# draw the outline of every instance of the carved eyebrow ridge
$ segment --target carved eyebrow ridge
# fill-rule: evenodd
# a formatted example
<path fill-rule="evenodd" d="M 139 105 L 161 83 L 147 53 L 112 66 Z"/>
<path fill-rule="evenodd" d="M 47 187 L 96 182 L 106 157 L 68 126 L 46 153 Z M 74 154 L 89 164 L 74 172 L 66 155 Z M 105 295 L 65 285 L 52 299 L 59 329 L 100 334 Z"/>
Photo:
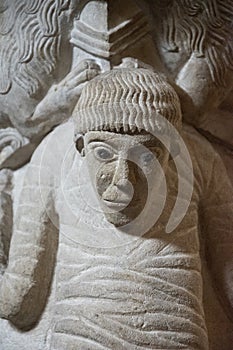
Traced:
<path fill-rule="evenodd" d="M 142 142 L 142 144 L 149 147 L 150 146 L 162 146 L 162 145 L 161 141 L 157 139 L 152 139 L 154 140 L 148 140 L 144 142 Z M 98 138 L 94 138 L 88 141 L 88 144 L 95 142 L 107 142 L 112 140 L 112 137 L 109 136 L 106 140 L 106 138 L 102 139 L 101 136 L 96 137 Z"/>

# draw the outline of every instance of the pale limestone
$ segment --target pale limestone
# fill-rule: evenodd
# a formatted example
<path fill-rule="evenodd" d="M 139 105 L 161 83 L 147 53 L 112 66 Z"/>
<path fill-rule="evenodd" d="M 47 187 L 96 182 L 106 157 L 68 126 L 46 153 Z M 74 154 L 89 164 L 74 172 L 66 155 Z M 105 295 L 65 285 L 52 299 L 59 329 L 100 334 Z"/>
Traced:
<path fill-rule="evenodd" d="M 109 261 L 114 267 L 111 277 L 116 273 L 125 280 L 125 288 L 133 286 L 126 281 L 132 277 L 136 282 L 138 277 L 131 276 L 129 271 L 132 265 L 137 269 L 142 251 L 136 248 L 143 238 L 132 241 L 127 234 L 109 235 L 109 225 L 102 213 L 107 208 L 99 206 L 99 213 L 91 211 L 92 201 L 98 206 L 95 194 L 91 189 L 91 180 L 81 182 L 79 188 L 80 200 L 69 191 L 76 183 L 77 178 L 73 171 L 84 162 L 82 157 L 77 163 L 72 143 L 73 131 L 70 122 L 59 128 L 40 145 L 31 162 L 20 169 L 27 162 L 38 145 L 48 132 L 69 118 L 86 82 L 102 72 L 110 70 L 120 65 L 125 69 L 153 66 L 156 72 L 161 71 L 167 75 L 179 95 L 184 119 L 195 126 L 204 138 L 190 127 L 182 134 L 192 157 L 195 177 L 193 200 L 198 204 L 203 190 L 214 201 L 218 198 L 217 207 L 207 203 L 206 219 L 201 231 L 205 233 L 186 244 L 182 240 L 182 247 L 188 251 L 194 246 L 198 257 L 195 267 L 199 280 L 195 286 L 202 330 L 194 340 L 188 340 L 190 350 L 192 341 L 199 341 L 199 348 L 206 348 L 206 326 L 209 334 L 209 350 L 232 350 L 233 342 L 231 264 L 231 243 L 229 218 L 232 217 L 231 193 L 228 177 L 233 181 L 232 142 L 232 31 L 231 26 L 233 11 L 231 1 L 211 0 L 200 2 L 167 0 L 163 1 L 104 1 L 48 0 L 45 7 L 43 0 L 21 1 L 4 0 L 1 5 L 0 46 L 0 170 L 0 246 L 0 267 L 3 274 L 6 268 L 13 223 L 15 228 L 14 232 L 18 232 L 19 217 L 30 231 L 30 239 L 41 232 L 47 241 L 45 250 L 41 252 L 39 247 L 21 246 L 23 241 L 18 243 L 22 233 L 14 233 L 8 269 L 13 268 L 14 253 L 25 256 L 17 268 L 22 270 L 23 278 L 18 289 L 5 290 L 4 298 L 0 301 L 6 317 L 11 319 L 21 327 L 27 327 L 40 317 L 39 323 L 27 332 L 20 332 L 7 321 L 0 319 L 0 350 L 50 349 L 50 345 L 64 349 L 77 346 L 65 336 L 58 338 L 54 329 L 54 309 L 60 295 L 56 287 L 56 281 L 62 281 L 80 251 L 81 259 L 87 253 L 98 257 L 104 243 L 107 258 L 109 249 L 115 258 Z M 135 334 L 135 329 L 141 329 L 157 318 L 129 316 L 121 312 L 125 307 L 132 313 L 130 302 L 120 308 L 120 321 L 134 327 L 132 332 L 122 333 L 116 326 L 118 320 L 106 323 L 103 317 L 99 321 L 106 333 L 103 342 L 110 342 L 109 348 L 130 348 L 128 344 L 112 343 L 114 339 L 106 338 L 107 328 L 135 342 L 133 348 L 140 348 L 140 341 L 146 341 L 139 331 L 139 339 Z M 121 135 L 105 134 L 107 141 L 111 136 L 120 147 L 121 140 L 126 149 L 129 140 L 142 140 L 140 136 L 130 135 L 127 140 Z M 118 251 L 113 246 L 120 242 L 135 247 L 133 260 L 121 259 L 128 251 L 123 247 Z M 72 170 L 63 185 L 69 203 L 63 203 L 58 173 L 62 169 L 62 180 L 68 172 L 67 168 Z M 66 272 L 59 273 L 60 264 L 66 256 L 65 245 L 72 247 Z M 96 322 L 94 308 L 88 311 L 89 303 L 84 303 L 82 315 Z M 55 329 L 66 330 L 70 337 L 77 327 L 60 322 Z M 45 167 L 37 171 L 34 165 L 44 148 Z M 173 271 L 174 285 L 187 287 L 189 277 L 177 278 Z M 43 282 L 43 289 L 25 294 L 33 281 Z M 123 177 L 120 183 L 126 186 L 130 199 L 132 187 Z M 43 212 L 45 205 L 48 210 L 56 229 L 49 222 Z M 228 175 L 220 160 L 205 138 L 210 141 L 224 162 Z M 53 215 L 53 202 L 59 207 L 60 227 L 57 215 Z M 24 188 L 27 181 L 32 181 L 31 192 Z M 81 248 L 83 240 L 95 250 Z M 54 264 L 57 244 L 59 253 L 58 265 Z M 8 280 L 7 272 L 3 277 L 2 292 Z M 88 171 L 81 166 L 80 174 L 88 177 Z M 181 229 L 188 219 L 189 211 L 181 222 Z M 210 231 L 215 232 L 207 243 L 205 239 Z M 26 300 L 32 295 L 33 305 L 24 301 L 24 293 Z M 145 247 L 142 254 L 149 256 L 151 250 Z M 67 151 L 69 156 L 64 163 L 60 160 Z M 21 310 L 18 316 L 13 316 L 18 304 Z M 176 339 L 183 337 L 181 324 Z M 211 159 L 216 159 L 216 170 L 212 169 Z M 118 174 L 130 172 L 125 165 Z M 195 280 L 190 270 L 190 288 Z M 187 182 L 191 188 L 192 179 L 190 171 Z M 60 229 L 61 247 L 57 240 L 58 229 Z M 43 202 L 35 201 L 38 194 L 42 195 Z M 106 194 L 115 197 L 115 188 Z M 83 226 L 78 233 L 74 228 L 78 224 Z M 35 277 L 27 278 L 37 267 Z M 116 290 L 121 294 L 121 286 L 115 284 Z M 173 221 L 177 219 L 177 211 L 173 211 Z M 52 288 L 49 293 L 50 280 L 53 276 Z M 153 295 L 145 285 L 144 292 Z M 169 211 L 166 207 L 164 215 L 168 218 Z M 13 192 L 11 184 L 13 177 L 15 186 Z M 95 276 L 100 276 L 91 264 Z M 91 342 L 92 334 L 88 332 L 87 337 Z M 46 236 L 49 228 L 54 234 Z M 210 247 L 208 256 L 205 251 L 205 247 Z M 40 180 L 43 190 L 36 185 Z M 79 345 L 83 350 L 90 345 Z M 103 287 L 95 283 L 96 290 Z M 103 301 L 99 298 L 97 309 Z M 86 142 L 92 135 L 85 135 Z M 150 226 L 150 220 L 145 220 L 146 225 Z M 64 222 L 71 222 L 64 229 Z M 211 259 L 211 253 L 219 258 Z M 89 343 L 96 349 L 97 343 Z M 15 171 L 4 170 L 5 166 Z M 176 181 L 173 173 L 170 180 Z M 90 277 L 85 273 L 80 278 Z M 108 312 L 113 311 L 103 304 Z M 190 317 L 185 309 L 185 318 Z M 171 250 L 176 248 L 172 241 Z M 171 266 L 177 266 L 174 259 Z M 122 267 L 128 271 L 125 276 Z M 129 181 L 134 181 L 131 173 Z M 12 212 L 13 206 L 15 210 L 14 218 Z M 68 289 L 73 287 L 69 281 Z M 140 186 L 141 193 L 146 191 Z M 34 253 L 35 260 L 30 260 Z M 191 327 L 191 333 L 196 331 Z"/>

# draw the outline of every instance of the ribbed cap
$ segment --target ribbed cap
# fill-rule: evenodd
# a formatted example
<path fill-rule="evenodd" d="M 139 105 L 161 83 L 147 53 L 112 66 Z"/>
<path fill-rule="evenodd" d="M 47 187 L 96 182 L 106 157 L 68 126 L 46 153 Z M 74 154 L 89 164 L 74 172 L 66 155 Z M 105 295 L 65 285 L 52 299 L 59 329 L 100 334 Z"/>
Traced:
<path fill-rule="evenodd" d="M 73 113 L 76 128 L 75 132 L 83 134 L 89 131 L 107 130 L 108 131 L 126 131 L 144 130 L 148 132 L 161 132 L 169 128 L 167 121 L 171 123 L 176 129 L 180 129 L 182 120 L 179 99 L 175 91 L 167 81 L 164 75 L 156 73 L 151 70 L 139 68 L 118 68 L 102 74 L 98 76 L 86 84 L 83 89 L 80 98 L 77 103 Z"/>

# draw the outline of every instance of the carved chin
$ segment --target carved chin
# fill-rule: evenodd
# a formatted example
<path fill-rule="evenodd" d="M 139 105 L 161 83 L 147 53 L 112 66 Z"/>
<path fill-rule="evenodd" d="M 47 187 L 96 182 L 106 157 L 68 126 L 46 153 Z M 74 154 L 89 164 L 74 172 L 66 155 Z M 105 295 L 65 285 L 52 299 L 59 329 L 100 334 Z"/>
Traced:
<path fill-rule="evenodd" d="M 141 201 L 138 201 L 133 203 L 125 208 L 122 208 L 122 210 L 116 211 L 109 209 L 111 208 L 110 204 L 109 206 L 103 205 L 102 208 L 107 221 L 117 227 L 120 227 L 128 224 L 137 218 L 140 214 L 143 209 L 143 207 L 144 201 L 142 204 Z"/>

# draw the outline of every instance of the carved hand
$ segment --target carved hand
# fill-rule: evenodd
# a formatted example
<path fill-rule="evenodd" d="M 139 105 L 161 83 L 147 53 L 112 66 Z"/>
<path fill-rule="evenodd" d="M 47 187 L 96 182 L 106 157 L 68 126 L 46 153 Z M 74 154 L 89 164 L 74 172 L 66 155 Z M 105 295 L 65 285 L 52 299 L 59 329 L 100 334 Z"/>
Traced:
<path fill-rule="evenodd" d="M 80 63 L 58 84 L 52 86 L 43 100 L 38 104 L 32 117 L 28 119 L 27 123 L 28 129 L 28 137 L 31 138 L 45 135 L 53 127 L 59 124 L 65 120 L 70 116 L 75 105 L 78 99 L 84 84 L 96 76 L 100 73 L 100 67 L 96 64 L 94 60 L 85 60 Z"/>

